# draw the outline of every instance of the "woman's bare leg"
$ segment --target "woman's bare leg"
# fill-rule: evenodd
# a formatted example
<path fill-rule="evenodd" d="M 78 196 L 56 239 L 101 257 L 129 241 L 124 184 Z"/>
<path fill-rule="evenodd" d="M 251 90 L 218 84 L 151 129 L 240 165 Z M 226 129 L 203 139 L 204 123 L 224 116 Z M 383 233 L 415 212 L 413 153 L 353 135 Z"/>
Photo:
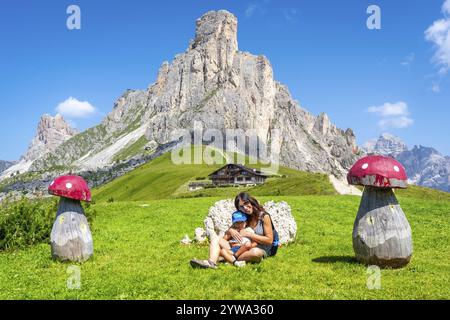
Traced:
<path fill-rule="evenodd" d="M 258 263 L 263 259 L 265 253 L 264 250 L 263 250 L 259 248 L 254 248 L 250 250 L 245 252 L 241 255 L 238 258 L 239 261 L 253 262 Z"/>

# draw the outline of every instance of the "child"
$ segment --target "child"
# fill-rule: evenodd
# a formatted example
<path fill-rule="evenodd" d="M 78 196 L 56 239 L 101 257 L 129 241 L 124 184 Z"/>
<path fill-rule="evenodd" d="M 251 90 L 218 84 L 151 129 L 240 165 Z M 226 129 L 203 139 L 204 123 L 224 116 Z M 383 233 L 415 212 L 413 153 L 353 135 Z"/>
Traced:
<path fill-rule="evenodd" d="M 242 242 L 240 243 L 228 234 L 227 233 L 224 237 L 225 240 L 229 241 L 232 250 L 225 250 L 224 254 L 224 258 L 231 263 L 236 266 L 240 267 L 245 266 L 245 261 L 237 261 L 238 257 L 243 253 L 257 246 L 257 242 L 252 242 L 248 237 L 242 237 Z M 253 229 L 249 227 L 246 227 L 247 216 L 239 211 L 235 211 L 232 216 L 232 225 L 231 227 L 239 232 L 244 229 L 249 232 L 254 233 Z"/>

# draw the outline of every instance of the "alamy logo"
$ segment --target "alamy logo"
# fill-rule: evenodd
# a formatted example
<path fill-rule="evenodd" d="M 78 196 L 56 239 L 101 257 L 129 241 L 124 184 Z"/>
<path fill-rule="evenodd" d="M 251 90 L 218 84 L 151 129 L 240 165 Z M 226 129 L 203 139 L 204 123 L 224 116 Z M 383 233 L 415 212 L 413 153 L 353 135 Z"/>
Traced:
<path fill-rule="evenodd" d="M 228 129 L 224 130 L 212 129 L 203 130 L 202 122 L 194 121 L 194 126 L 193 130 L 183 129 L 174 130 L 171 134 L 171 141 L 176 141 L 180 142 L 181 147 L 173 149 L 171 153 L 171 159 L 173 163 L 177 165 L 186 164 L 201 164 L 205 163 L 209 165 L 229 163 L 243 164 L 247 161 L 245 154 L 248 154 L 248 164 L 257 164 L 268 165 L 268 167 L 261 167 L 260 172 L 268 174 L 273 174 L 278 172 L 279 166 L 280 150 L 282 141 L 280 130 L 276 129 L 270 129 L 270 137 L 266 144 L 261 140 L 256 129 Z M 191 154 L 191 145 L 201 145 L 206 142 L 208 145 L 204 151 L 198 148 L 194 150 L 193 160 Z M 235 152 L 237 159 L 234 159 Z"/>
<path fill-rule="evenodd" d="M 371 30 L 380 30 L 381 28 L 381 9 L 379 6 L 375 5 L 370 5 L 367 9 L 367 14 L 371 14 L 370 15 L 367 20 L 366 24 L 368 29 Z"/>
<path fill-rule="evenodd" d="M 67 280 L 67 288 L 70 290 L 77 290 L 81 289 L 81 270 L 79 266 L 72 265 L 67 268 L 66 272 L 69 276 Z"/>
<path fill-rule="evenodd" d="M 375 265 L 372 265 L 368 267 L 366 273 L 370 275 L 367 279 L 367 288 L 370 290 L 377 290 L 381 289 L 381 271 L 379 267 Z"/>
<path fill-rule="evenodd" d="M 69 5 L 71 6 L 67 7 L 66 13 L 71 15 L 67 18 L 66 23 L 66 25 L 69 30 L 77 30 L 81 29 L 81 10 L 79 6 L 75 5 Z"/>

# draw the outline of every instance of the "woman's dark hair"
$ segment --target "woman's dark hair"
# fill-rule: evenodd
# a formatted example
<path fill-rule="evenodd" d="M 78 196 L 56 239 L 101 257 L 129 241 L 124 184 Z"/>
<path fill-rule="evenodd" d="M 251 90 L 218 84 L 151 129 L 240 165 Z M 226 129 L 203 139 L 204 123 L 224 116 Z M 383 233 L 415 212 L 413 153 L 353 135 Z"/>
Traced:
<path fill-rule="evenodd" d="M 262 214 L 266 211 L 265 210 L 254 197 L 250 196 L 251 195 L 245 192 L 242 192 L 237 195 L 235 199 L 235 206 L 237 210 L 241 210 L 240 209 L 239 203 L 241 199 L 244 203 L 246 202 L 250 202 L 252 206 L 255 213 L 257 213 L 257 217 L 260 219 L 262 218 Z"/>

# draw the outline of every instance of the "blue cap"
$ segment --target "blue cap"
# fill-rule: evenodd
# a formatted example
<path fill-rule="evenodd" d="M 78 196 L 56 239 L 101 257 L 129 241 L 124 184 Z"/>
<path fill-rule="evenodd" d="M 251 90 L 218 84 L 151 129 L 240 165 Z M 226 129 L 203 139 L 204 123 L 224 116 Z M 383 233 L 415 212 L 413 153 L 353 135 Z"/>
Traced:
<path fill-rule="evenodd" d="M 243 222 L 247 221 L 247 216 L 243 213 L 240 211 L 235 211 L 232 216 L 232 222 L 233 224 L 237 222 Z"/>

